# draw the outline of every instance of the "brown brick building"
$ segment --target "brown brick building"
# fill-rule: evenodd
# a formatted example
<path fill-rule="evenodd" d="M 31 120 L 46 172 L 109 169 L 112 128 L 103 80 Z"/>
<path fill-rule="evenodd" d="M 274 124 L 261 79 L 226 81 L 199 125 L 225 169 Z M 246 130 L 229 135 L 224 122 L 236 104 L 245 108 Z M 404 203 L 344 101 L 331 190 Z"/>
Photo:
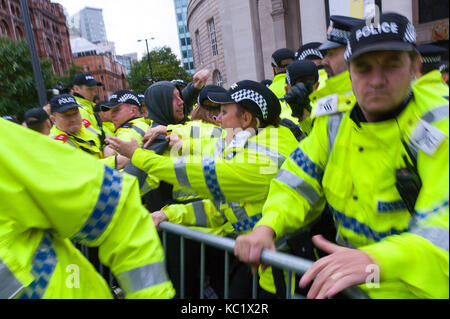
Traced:
<path fill-rule="evenodd" d="M 115 91 L 125 89 L 127 85 L 126 80 L 126 67 L 120 64 L 110 53 L 98 54 L 91 52 L 92 53 L 79 54 L 74 59 L 74 63 L 82 67 L 84 72 L 87 72 L 93 75 L 97 81 L 101 82 L 104 86 L 98 88 L 98 94 L 102 100 L 104 99 L 108 99 Z"/>
<path fill-rule="evenodd" d="M 66 17 L 60 4 L 51 3 L 50 0 L 28 0 L 31 22 L 33 27 L 36 46 L 38 55 L 40 59 L 50 59 L 53 63 L 53 70 L 56 75 L 64 75 L 64 71 L 70 68 L 72 60 L 69 32 L 66 23 Z M 22 16 L 22 12 L 19 0 L 0 0 L 0 35 L 5 35 L 14 41 L 25 39 L 26 35 L 25 27 Z"/>

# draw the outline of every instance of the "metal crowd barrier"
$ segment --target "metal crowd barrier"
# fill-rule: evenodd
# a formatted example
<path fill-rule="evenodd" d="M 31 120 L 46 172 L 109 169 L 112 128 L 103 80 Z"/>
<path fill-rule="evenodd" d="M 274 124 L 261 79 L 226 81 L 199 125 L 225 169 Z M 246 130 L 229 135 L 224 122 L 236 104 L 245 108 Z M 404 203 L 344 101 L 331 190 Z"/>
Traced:
<path fill-rule="evenodd" d="M 204 299 L 205 261 L 205 245 L 214 247 L 224 251 L 225 256 L 224 293 L 224 298 L 228 300 L 229 294 L 229 253 L 233 254 L 235 242 L 235 240 L 226 237 L 222 237 L 199 231 L 183 226 L 166 222 L 162 222 L 159 226 L 163 232 L 162 237 L 162 242 L 164 249 L 165 256 L 167 256 L 166 248 L 167 238 L 167 232 L 180 236 L 180 285 L 179 290 L 180 298 L 184 300 L 185 292 L 185 288 L 184 283 L 185 279 L 184 254 L 184 239 L 188 239 L 200 242 L 200 299 Z M 291 278 L 293 273 L 298 274 L 304 274 L 314 262 L 285 253 L 275 252 L 268 250 L 263 250 L 261 256 L 261 261 L 265 264 L 282 269 L 287 271 L 286 298 L 292 300 L 291 288 Z M 346 298 L 355 299 L 367 299 L 369 298 L 359 287 L 351 287 L 342 292 Z M 253 281 L 252 298 L 257 300 L 257 292 L 258 284 L 256 275 L 253 275 Z"/>

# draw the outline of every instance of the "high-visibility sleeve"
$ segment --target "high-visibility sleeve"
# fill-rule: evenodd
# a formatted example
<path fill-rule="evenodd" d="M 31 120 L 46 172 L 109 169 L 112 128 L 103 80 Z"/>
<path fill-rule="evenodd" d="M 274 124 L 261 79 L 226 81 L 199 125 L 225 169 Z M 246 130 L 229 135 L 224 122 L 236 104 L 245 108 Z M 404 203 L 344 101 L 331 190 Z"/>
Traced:
<path fill-rule="evenodd" d="M 222 226 L 226 221 L 210 200 L 198 200 L 187 204 L 177 204 L 169 205 L 161 209 L 166 213 L 169 222 L 180 224 L 187 226 L 192 226 L 214 228 Z"/>
<path fill-rule="evenodd" d="M 164 255 L 158 235 L 148 212 L 141 203 L 136 179 L 104 165 L 99 161 L 86 154 L 51 141 L 47 138 L 22 127 L 0 120 L 0 136 L 9 136 L 2 139 L 0 157 L 0 175 L 2 179 L 0 193 L 5 194 L 0 202 L 0 210 L 5 218 L 15 222 L 22 231 L 29 229 L 51 230 L 61 236 L 89 246 L 99 246 L 100 261 L 112 270 L 128 297 L 171 298 L 175 294 L 172 286 L 160 265 L 164 263 Z M 156 274 L 161 281 L 152 280 Z M 10 209 L 19 205 L 22 209 Z M 142 278 L 141 282 L 136 282 L 135 278 Z"/>
<path fill-rule="evenodd" d="M 289 156 L 281 167 L 278 173 L 271 182 L 269 194 L 263 209 L 263 216 L 256 226 L 264 225 L 272 228 L 275 232 L 277 238 L 289 233 L 291 233 L 308 224 L 318 216 L 324 208 L 325 202 L 323 191 L 321 185 L 321 176 L 327 160 L 328 149 L 324 127 L 325 123 L 323 121 L 318 124 L 316 129 L 312 131 L 311 135 L 301 141 L 297 149 Z"/>
<path fill-rule="evenodd" d="M 156 155 L 154 152 L 139 149 L 133 155 L 132 162 L 135 166 L 151 174 L 168 183 L 173 184 L 178 183 L 182 186 L 191 188 L 200 195 L 219 201 L 223 201 L 226 199 L 230 201 L 238 201 L 245 197 L 248 202 L 263 200 L 267 196 L 270 180 L 276 173 L 278 169 L 272 162 L 266 160 L 265 165 L 261 163 L 261 156 L 254 152 L 247 152 L 238 160 L 235 158 L 230 161 L 225 160 L 221 158 L 192 156 L 176 158 L 169 158 Z M 242 184 L 242 188 L 237 186 Z"/>

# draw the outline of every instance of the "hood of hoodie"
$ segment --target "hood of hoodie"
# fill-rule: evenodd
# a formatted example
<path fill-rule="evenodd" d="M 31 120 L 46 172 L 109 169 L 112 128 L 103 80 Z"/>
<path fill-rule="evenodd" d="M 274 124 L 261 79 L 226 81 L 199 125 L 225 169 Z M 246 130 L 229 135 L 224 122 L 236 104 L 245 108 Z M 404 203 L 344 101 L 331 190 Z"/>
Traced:
<path fill-rule="evenodd" d="M 173 114 L 173 96 L 175 85 L 170 82 L 166 81 L 162 81 L 154 84 L 147 89 L 145 93 L 145 104 L 148 110 L 148 116 L 153 122 L 153 127 L 159 125 L 163 125 L 165 126 L 173 124 L 178 124 L 175 120 Z"/>

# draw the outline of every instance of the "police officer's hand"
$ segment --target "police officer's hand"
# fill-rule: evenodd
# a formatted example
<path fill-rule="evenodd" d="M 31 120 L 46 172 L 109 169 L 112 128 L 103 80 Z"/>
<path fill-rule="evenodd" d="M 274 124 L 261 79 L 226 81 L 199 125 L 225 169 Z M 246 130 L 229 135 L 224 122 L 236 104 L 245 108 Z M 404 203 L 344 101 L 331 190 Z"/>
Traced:
<path fill-rule="evenodd" d="M 120 155 L 119 154 L 116 158 L 116 169 L 120 170 L 124 168 L 130 161 L 130 159 L 124 156 Z"/>
<path fill-rule="evenodd" d="M 170 135 L 166 137 L 166 140 L 169 141 L 169 147 L 172 148 L 176 148 L 180 149 L 182 146 L 182 139 L 175 133 L 171 133 Z"/>
<path fill-rule="evenodd" d="M 275 233 L 274 233 L 273 229 L 267 226 L 256 226 L 251 233 L 239 236 L 236 240 L 234 248 L 234 253 L 236 257 L 240 260 L 245 263 L 250 264 L 251 269 L 253 274 L 257 274 L 258 267 L 261 263 L 260 257 L 263 249 L 267 249 L 275 251 L 276 249 L 273 239 Z M 263 271 L 265 267 L 267 266 L 263 266 Z"/>
<path fill-rule="evenodd" d="M 160 135 L 163 135 L 167 133 L 167 127 L 165 126 L 160 125 L 150 129 L 146 132 L 142 140 L 144 144 L 144 148 L 147 148 L 154 140 L 154 139 Z"/>
<path fill-rule="evenodd" d="M 198 90 L 201 90 L 206 84 L 210 76 L 210 71 L 206 69 L 203 69 L 194 74 L 193 78 L 194 88 Z"/>
<path fill-rule="evenodd" d="M 136 139 L 133 138 L 130 142 L 126 142 L 122 140 L 115 137 L 111 137 L 107 139 L 106 138 L 106 143 L 108 143 L 110 147 L 120 154 L 128 158 L 129 159 L 131 159 L 135 151 L 140 147 L 139 144 Z"/>
<path fill-rule="evenodd" d="M 328 241 L 320 235 L 313 236 L 313 243 L 320 249 L 330 254 L 330 255 L 322 258 L 315 262 L 302 277 L 299 284 L 299 288 L 305 288 L 315 278 L 306 298 L 313 299 L 318 299 L 331 298 L 343 290 L 352 286 L 366 283 L 367 280 L 373 271 L 379 271 L 378 267 L 369 255 L 363 251 L 356 249 L 352 249 L 340 246 Z"/>
<path fill-rule="evenodd" d="M 160 231 L 160 230 L 159 226 L 161 222 L 167 221 L 168 219 L 167 215 L 162 211 L 158 211 L 151 213 L 151 216 L 153 220 L 155 226 L 158 232 Z"/>
<path fill-rule="evenodd" d="M 305 109 L 308 110 L 310 106 L 309 94 L 311 94 L 311 90 L 307 88 L 306 84 L 300 82 L 291 88 L 291 89 L 284 97 L 286 102 L 288 103 L 292 110 L 292 115 L 298 118 L 302 118 Z"/>

